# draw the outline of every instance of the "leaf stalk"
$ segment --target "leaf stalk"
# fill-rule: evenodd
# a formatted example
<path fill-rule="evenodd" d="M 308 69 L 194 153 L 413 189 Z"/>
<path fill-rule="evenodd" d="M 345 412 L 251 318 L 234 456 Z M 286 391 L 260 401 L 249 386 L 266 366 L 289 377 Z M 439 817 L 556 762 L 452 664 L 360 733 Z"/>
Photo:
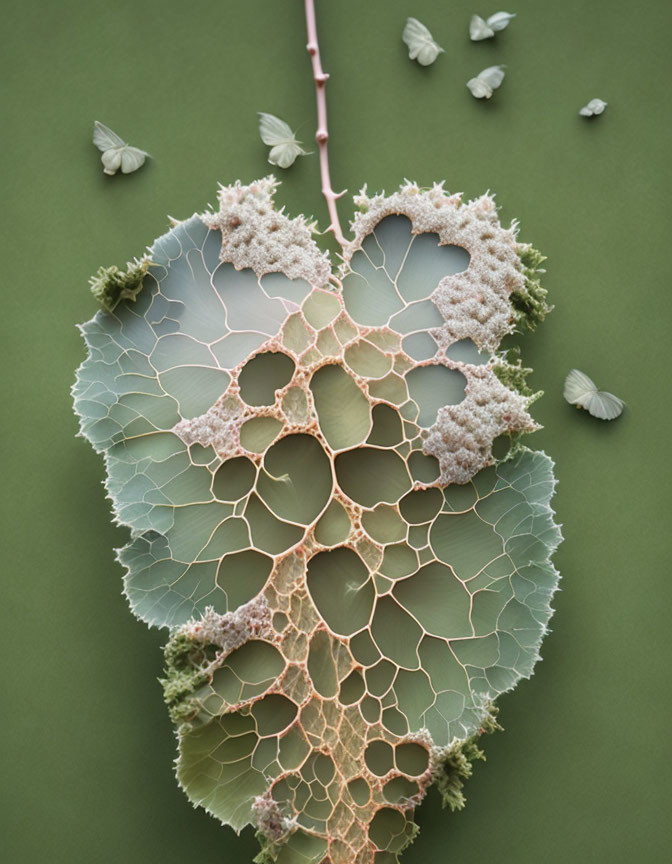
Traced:
<path fill-rule="evenodd" d="M 312 68 L 316 91 L 318 124 L 315 139 L 318 145 L 321 179 L 321 191 L 326 201 L 330 220 L 330 224 L 326 231 L 333 233 L 335 238 L 341 247 L 345 248 L 347 242 L 341 229 L 336 202 L 345 192 L 335 193 L 331 183 L 328 154 L 328 140 L 329 136 L 327 120 L 326 85 L 329 76 L 322 68 L 316 22 L 314 0 L 305 0 L 305 14 L 308 40 L 306 48 L 311 58 Z"/>

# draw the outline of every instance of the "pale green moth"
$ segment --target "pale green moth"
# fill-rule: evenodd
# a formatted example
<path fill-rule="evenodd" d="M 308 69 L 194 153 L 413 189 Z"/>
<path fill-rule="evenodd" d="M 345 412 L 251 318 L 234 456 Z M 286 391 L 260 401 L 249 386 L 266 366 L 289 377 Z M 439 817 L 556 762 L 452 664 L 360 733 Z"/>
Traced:
<path fill-rule="evenodd" d="M 494 90 L 500 86 L 505 76 L 504 66 L 499 65 L 485 68 L 475 77 L 469 80 L 466 85 L 475 98 L 483 98 L 490 99 L 493 94 Z"/>
<path fill-rule="evenodd" d="M 564 398 L 571 404 L 588 411 L 594 417 L 604 420 L 612 420 L 620 416 L 625 406 L 623 400 L 608 392 L 599 390 L 593 381 L 584 373 L 576 369 L 572 369 L 566 378 L 564 386 Z"/>
<path fill-rule="evenodd" d="M 104 173 L 108 175 L 114 175 L 120 168 L 122 173 L 127 174 L 138 170 L 144 163 L 149 154 L 138 148 L 130 146 L 118 135 L 108 127 L 98 121 L 94 121 L 93 142 L 98 149 L 102 151 L 101 161 L 104 167 Z"/>
<path fill-rule="evenodd" d="M 608 103 L 598 98 L 593 98 L 585 106 L 580 109 L 579 113 L 581 116 L 590 117 L 599 115 L 603 113 Z"/>
<path fill-rule="evenodd" d="M 473 15 L 470 21 L 470 39 L 473 41 L 479 41 L 494 37 L 496 32 L 500 31 L 506 28 L 510 22 L 515 17 L 515 13 L 510 13 L 501 11 L 493 14 L 485 20 L 478 15 Z"/>
<path fill-rule="evenodd" d="M 269 163 L 284 169 L 289 168 L 295 161 L 298 156 L 307 155 L 306 151 L 302 148 L 294 133 L 286 122 L 275 116 L 264 112 L 259 112 L 259 130 L 262 141 L 271 148 L 268 158 Z"/>
<path fill-rule="evenodd" d="M 413 17 L 409 17 L 404 28 L 402 36 L 404 43 L 408 46 L 410 59 L 415 60 L 422 66 L 427 66 L 433 64 L 440 53 L 444 53 L 444 49 L 436 43 L 427 27 Z"/>

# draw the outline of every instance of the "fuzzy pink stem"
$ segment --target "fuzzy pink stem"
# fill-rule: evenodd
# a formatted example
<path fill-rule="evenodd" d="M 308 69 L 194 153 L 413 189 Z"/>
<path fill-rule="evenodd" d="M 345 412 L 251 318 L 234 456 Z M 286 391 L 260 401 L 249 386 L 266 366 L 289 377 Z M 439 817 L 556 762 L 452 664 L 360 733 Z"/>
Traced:
<path fill-rule="evenodd" d="M 336 203 L 337 199 L 344 193 L 336 194 L 331 185 L 328 155 L 328 134 L 326 96 L 325 89 L 329 75 L 322 70 L 316 24 L 314 0 L 305 0 L 305 12 L 308 40 L 307 49 L 312 61 L 313 75 L 316 88 L 317 104 L 318 126 L 315 138 L 318 144 L 322 188 L 322 192 L 325 198 L 331 222 L 327 230 L 332 232 L 343 249 L 347 242 L 341 230 Z"/>

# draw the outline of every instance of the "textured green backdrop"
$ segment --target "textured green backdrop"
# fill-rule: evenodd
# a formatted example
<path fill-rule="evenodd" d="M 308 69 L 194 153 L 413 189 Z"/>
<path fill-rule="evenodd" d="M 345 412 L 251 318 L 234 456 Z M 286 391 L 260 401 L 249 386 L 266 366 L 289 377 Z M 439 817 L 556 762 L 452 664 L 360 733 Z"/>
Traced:
<path fill-rule="evenodd" d="M 433 796 L 421 808 L 421 835 L 405 856 L 406 863 L 499 861 L 505 864 L 588 862 L 661 862 L 669 860 L 669 679 L 670 589 L 668 525 L 670 408 L 668 354 L 672 286 L 669 271 L 670 117 L 668 108 L 672 9 L 667 0 L 511 1 L 518 18 L 492 42 L 471 44 L 466 33 L 470 14 L 496 11 L 464 0 L 320 0 L 318 14 L 329 99 L 334 186 L 391 190 L 406 176 L 424 184 L 445 177 L 449 189 L 472 197 L 489 188 L 497 192 L 504 220 L 521 219 L 521 239 L 531 240 L 549 256 L 546 284 L 557 309 L 523 352 L 535 369 L 532 384 L 547 391 L 534 413 L 546 427 L 532 442 L 555 457 L 560 483 L 555 505 L 567 539 L 556 556 L 563 587 L 536 676 L 500 702 L 506 732 L 487 742 L 488 764 L 477 767 L 463 814 L 442 814 Z M 2 212 L 4 532 L 2 607 L 2 792 L 0 833 L 6 864 L 247 863 L 256 846 L 249 829 L 239 839 L 188 804 L 172 778 L 173 738 L 158 684 L 163 636 L 133 620 L 120 593 L 121 573 L 111 550 L 126 541 L 126 531 L 112 527 L 102 486 L 103 462 L 78 438 L 68 391 L 84 350 L 74 326 L 96 310 L 86 279 L 100 264 L 123 263 L 166 229 L 166 213 L 182 218 L 214 201 L 217 181 L 252 180 L 270 170 L 256 130 L 256 110 L 275 112 L 313 139 L 314 101 L 300 0 L 41 0 L 2 0 L 1 71 L 3 97 Z M 629 402 L 624 417 L 603 425 L 563 403 L 562 379 L 574 364 Z M 133 176 L 106 178 L 89 137 L 96 118 L 154 155 L 146 167 Z M 280 194 L 290 211 L 325 216 L 315 155 L 286 172 Z M 426 22 L 447 52 L 428 70 L 407 61 L 399 33 L 409 13 Z M 507 63 L 507 79 L 490 103 L 474 101 L 463 85 L 468 78 L 492 63 Z M 602 118 L 584 122 L 577 109 L 595 95 L 611 103 Z"/>

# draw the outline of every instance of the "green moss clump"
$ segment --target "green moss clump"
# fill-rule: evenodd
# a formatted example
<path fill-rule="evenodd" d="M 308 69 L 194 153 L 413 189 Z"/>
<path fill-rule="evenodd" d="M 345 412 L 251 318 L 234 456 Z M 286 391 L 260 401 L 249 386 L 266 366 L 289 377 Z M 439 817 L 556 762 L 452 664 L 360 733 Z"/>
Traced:
<path fill-rule="evenodd" d="M 191 698 L 196 690 L 208 682 L 210 675 L 207 669 L 219 650 L 216 646 L 205 644 L 194 639 L 183 632 L 176 631 L 164 648 L 164 678 L 160 679 L 164 693 L 164 701 L 168 707 L 171 720 L 179 726 L 193 717 L 194 709 Z"/>
<path fill-rule="evenodd" d="M 452 812 L 464 809 L 466 799 L 462 791 L 464 787 L 464 781 L 472 776 L 473 770 L 473 762 L 477 760 L 486 761 L 485 753 L 477 746 L 477 742 L 483 734 L 490 734 L 503 728 L 496 721 L 498 710 L 494 705 L 490 704 L 478 732 L 471 737 L 450 747 L 441 763 L 437 780 L 437 787 L 442 799 L 442 806 L 448 806 Z"/>
<path fill-rule="evenodd" d="M 522 366 L 520 347 L 513 346 L 499 354 L 499 362 L 493 366 L 493 371 L 502 384 L 511 390 L 515 390 L 522 395 L 535 401 L 543 395 L 543 391 L 534 392 L 527 383 L 527 376 L 532 372 L 531 368 Z"/>
<path fill-rule="evenodd" d="M 511 293 L 510 299 L 514 309 L 516 324 L 521 330 L 534 331 L 538 324 L 542 322 L 553 307 L 546 302 L 547 290 L 542 287 L 540 277 L 545 271 L 540 265 L 546 258 L 536 249 L 529 244 L 519 245 L 517 250 L 521 263 L 521 267 L 524 277 L 524 286 L 520 289 Z"/>
<path fill-rule="evenodd" d="M 121 300 L 128 299 L 135 301 L 152 262 L 148 255 L 128 263 L 125 271 L 114 265 L 107 267 L 100 267 L 94 276 L 89 280 L 92 293 L 101 305 L 109 311 L 113 311 Z"/>

